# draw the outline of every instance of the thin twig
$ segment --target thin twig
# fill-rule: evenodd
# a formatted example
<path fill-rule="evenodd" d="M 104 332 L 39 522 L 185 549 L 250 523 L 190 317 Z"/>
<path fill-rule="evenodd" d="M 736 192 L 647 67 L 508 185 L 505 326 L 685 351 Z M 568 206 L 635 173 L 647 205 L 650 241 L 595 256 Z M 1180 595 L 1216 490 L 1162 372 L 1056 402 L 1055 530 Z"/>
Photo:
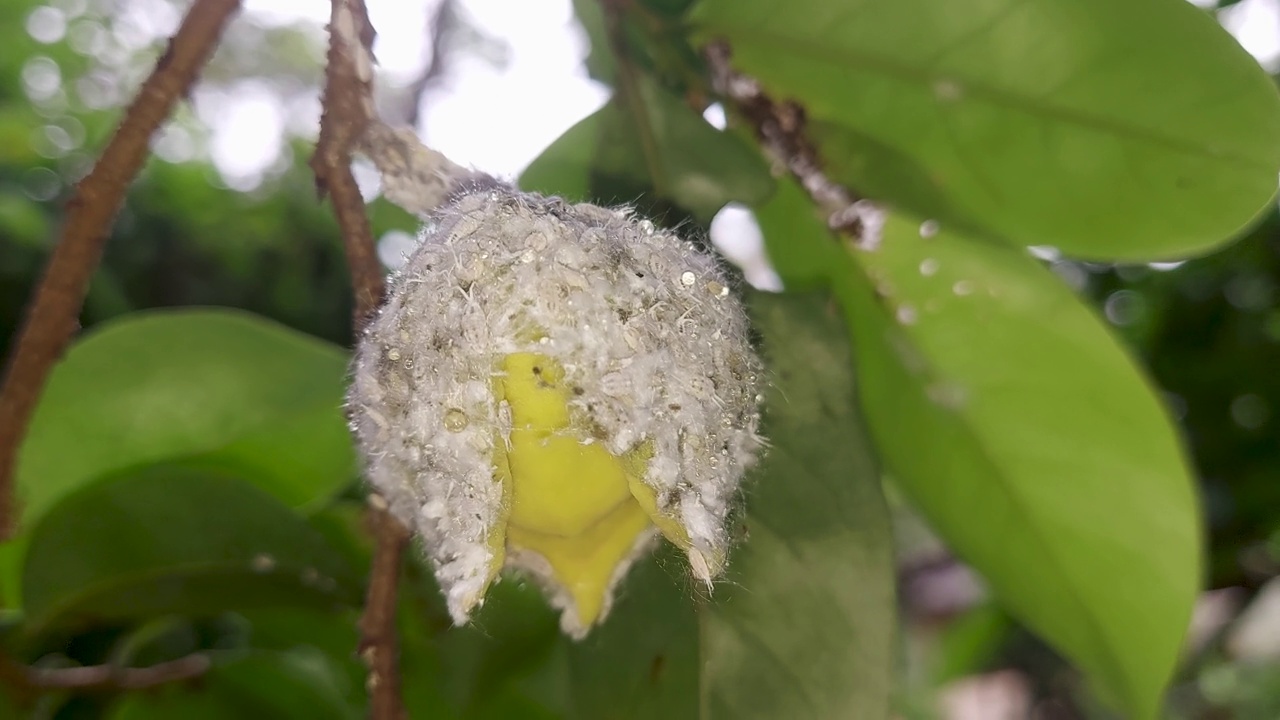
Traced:
<path fill-rule="evenodd" d="M 35 667 L 22 665 L 6 655 L 0 654 L 0 678 L 19 702 L 31 699 L 49 691 L 72 690 L 83 692 L 140 690 L 201 677 L 213 667 L 213 662 L 207 653 L 195 653 L 177 659 L 143 667 L 131 667 L 113 664 L 72 667 Z"/>
<path fill-rule="evenodd" d="M 458 166 L 441 153 L 423 145 L 412 128 L 393 128 L 375 118 L 368 125 L 358 148 L 362 154 L 371 160 L 379 170 L 382 182 L 382 194 L 386 199 L 418 217 L 424 218 L 443 202 L 452 190 L 465 180 L 480 181 L 483 176 Z"/>
<path fill-rule="evenodd" d="M 371 50 L 374 34 L 363 0 L 333 0 L 320 134 L 311 163 L 320 195 L 328 194 L 341 230 L 353 284 L 355 303 L 354 327 L 357 338 L 384 298 L 383 272 L 378 260 L 365 207 L 350 168 L 353 150 L 376 117 L 372 94 L 373 62 Z M 368 667 L 367 687 L 370 698 L 369 715 L 374 720 L 402 720 L 407 717 L 400 694 L 396 608 L 402 558 L 410 532 L 387 511 L 385 501 L 374 494 L 368 519 L 375 542 L 365 603 L 360 623 L 361 639 L 359 651 Z"/>
<path fill-rule="evenodd" d="M 430 47 L 430 55 L 418 76 L 405 88 L 405 95 L 408 99 L 409 107 L 404 114 L 404 122 L 411 127 L 417 126 L 420 119 L 421 107 L 425 94 L 443 78 L 448 69 L 447 63 L 446 40 L 459 24 L 457 0 L 438 0 L 427 22 L 426 34 Z"/>
<path fill-rule="evenodd" d="M 192 679 L 203 675 L 214 665 L 206 654 L 192 654 L 181 658 L 145 667 L 124 667 L 113 665 L 102 665 L 61 668 L 46 668 L 30 667 L 26 668 L 27 681 L 32 687 L 44 690 L 61 689 L 93 690 L 100 689 L 138 690 L 178 681 Z"/>
<path fill-rule="evenodd" d="M 765 151 L 798 181 L 818 207 L 827 213 L 828 225 L 833 229 L 847 234 L 864 247 L 873 247 L 879 243 L 885 214 L 882 208 L 829 178 L 824 171 L 816 150 L 805 135 L 806 118 L 802 107 L 795 103 L 775 101 L 766 94 L 757 80 L 735 70 L 731 64 L 731 49 L 727 43 L 721 41 L 708 44 L 703 53 L 711 70 L 716 87 L 751 124 Z"/>
<path fill-rule="evenodd" d="M 119 127 L 91 172 L 79 184 L 69 203 L 63 229 L 27 309 L 0 392 L 0 537 L 8 538 L 14 530 L 16 507 L 14 482 L 18 450 L 49 373 L 78 328 L 78 319 L 91 277 L 101 258 L 103 247 L 127 189 L 148 155 L 151 135 L 170 114 L 175 103 L 184 96 L 213 51 L 228 20 L 240 5 L 239 0 L 197 0 L 125 113 Z"/>
<path fill-rule="evenodd" d="M 374 116 L 372 93 L 373 63 L 370 51 L 374 34 L 363 0 L 333 0 L 320 133 L 311 163 L 320 195 L 329 197 L 341 230 L 355 294 L 355 327 L 359 330 L 380 304 L 384 293 L 383 278 L 363 200 L 351 170 L 352 151 Z"/>
<path fill-rule="evenodd" d="M 369 670 L 366 682 L 370 698 L 370 717 L 374 720 L 402 720 L 409 717 L 401 701 L 398 665 L 398 641 L 396 625 L 397 591 L 403 554 L 409 543 L 410 532 L 390 514 L 385 499 L 374 493 L 370 497 L 368 523 L 375 542 L 365 606 L 359 624 L 361 637 L 359 651 Z"/>

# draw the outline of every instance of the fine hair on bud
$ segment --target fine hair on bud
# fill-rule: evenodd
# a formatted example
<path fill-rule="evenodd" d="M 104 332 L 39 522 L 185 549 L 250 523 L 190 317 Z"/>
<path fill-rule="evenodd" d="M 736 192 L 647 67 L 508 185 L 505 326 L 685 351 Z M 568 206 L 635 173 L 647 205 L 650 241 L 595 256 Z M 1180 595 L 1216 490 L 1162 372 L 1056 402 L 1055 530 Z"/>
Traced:
<path fill-rule="evenodd" d="M 692 576 L 708 583 L 723 570 L 728 552 L 727 521 L 737 499 L 740 482 L 760 451 L 759 408 L 764 371 L 752 347 L 745 310 L 716 256 L 630 212 L 527 193 L 482 177 L 465 183 L 425 222 L 420 244 L 391 281 L 387 301 L 370 323 L 356 350 L 348 410 L 370 483 L 388 500 L 392 513 L 419 537 L 456 623 L 467 622 L 503 569 L 534 579 L 560 613 L 564 631 L 579 638 L 607 615 L 619 583 L 631 565 L 663 537 L 685 551 Z"/>

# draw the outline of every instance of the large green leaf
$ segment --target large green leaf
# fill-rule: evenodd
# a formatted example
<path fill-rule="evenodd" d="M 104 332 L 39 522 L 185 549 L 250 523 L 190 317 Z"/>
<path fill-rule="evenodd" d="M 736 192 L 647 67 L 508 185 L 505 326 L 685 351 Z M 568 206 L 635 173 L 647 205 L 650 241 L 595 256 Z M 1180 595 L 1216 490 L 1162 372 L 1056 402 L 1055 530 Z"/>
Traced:
<path fill-rule="evenodd" d="M 55 369 L 36 412 L 19 459 L 17 481 L 23 508 L 21 523 L 28 528 L 66 494 L 108 473 L 153 463 L 178 461 L 235 472 L 291 505 L 302 507 L 322 502 L 355 477 L 355 462 L 342 411 L 347 359 L 343 350 L 254 316 L 226 309 L 141 312 L 101 327 L 75 345 Z"/>
<path fill-rule="evenodd" d="M 520 179 L 522 189 L 563 195 L 574 200 L 599 200 L 622 203 L 654 190 L 707 222 L 726 202 L 757 202 L 768 196 L 774 183 L 757 152 L 735 136 L 716 130 L 683 102 L 636 69 L 636 98 L 631 105 L 620 95 L 564 133 L 525 170 Z M 595 197 L 598 185 L 617 189 L 621 193 L 611 197 Z"/>
<path fill-rule="evenodd" d="M 694 593 L 698 592 L 679 571 L 686 561 L 669 547 L 633 567 L 607 620 L 582 641 L 568 647 L 575 718 L 586 720 L 597 718 L 682 720 L 699 717 L 699 628 Z"/>
<path fill-rule="evenodd" d="M 359 604 L 361 581 L 340 554 L 297 513 L 253 485 L 219 473 L 178 467 L 158 466 L 97 482 L 69 496 L 48 511 L 32 532 L 22 577 L 22 597 L 28 620 L 23 630 L 34 636 L 54 626 L 73 629 L 98 622 L 111 622 L 167 614 L 208 614 L 230 609 L 288 605 L 326 608 Z"/>
<path fill-rule="evenodd" d="M 725 37 L 733 47 L 735 66 L 760 79 L 769 94 L 803 105 L 824 162 L 837 178 L 916 214 L 952 225 L 973 225 L 1016 244 L 1054 245 L 1073 255 L 1102 259 L 1155 259 L 1205 251 L 1238 231 L 1273 197 L 1280 160 L 1280 99 L 1269 78 L 1210 16 L 1182 0 L 817 0 L 701 0 L 692 16 L 702 38 Z"/>
<path fill-rule="evenodd" d="M 561 636 L 557 617 L 536 587 L 522 580 L 506 579 L 494 587 L 470 626 L 452 628 L 438 637 L 434 648 L 441 658 L 440 678 L 455 707 L 464 708 L 468 716 L 490 709 L 505 695 L 509 704 L 517 693 L 513 687 L 536 673 L 542 667 L 551 664 Z M 549 687 L 549 694 L 554 695 L 557 689 Z"/>
<path fill-rule="evenodd" d="M 748 491 L 747 540 L 738 550 L 723 587 L 702 615 L 703 717 L 720 719 L 825 718 L 888 718 L 896 633 L 892 539 L 880 476 L 856 406 L 852 364 L 840 310 L 825 293 L 794 296 L 757 295 L 752 302 L 754 323 L 761 334 L 772 384 L 765 431 L 771 445 L 762 472 Z"/>
<path fill-rule="evenodd" d="M 864 410 L 887 469 L 947 542 L 987 578 L 1000 601 L 1093 676 L 1104 693 L 1136 717 L 1152 718 L 1174 666 L 1200 580 L 1200 533 L 1197 499 L 1175 431 L 1146 379 L 1100 320 L 1046 269 L 1023 251 L 977 241 L 901 216 L 891 216 L 879 251 L 848 251 L 816 220 L 802 192 L 790 182 L 758 215 L 781 274 L 811 281 L 822 272 L 832 279 L 849 311 Z"/>
<path fill-rule="evenodd" d="M 891 540 L 880 480 L 855 410 L 852 368 L 839 310 L 823 295 L 792 297 L 756 296 L 752 303 L 756 323 L 763 336 L 772 380 L 765 425 L 771 448 L 760 472 L 750 481 L 742 527 L 746 539 L 733 551 L 728 574 L 707 600 L 702 589 L 670 577 L 681 562 L 669 553 L 634 570 L 607 622 L 570 650 L 576 712 L 582 718 L 704 718 L 856 717 L 871 720 L 887 717 L 895 629 Z"/>

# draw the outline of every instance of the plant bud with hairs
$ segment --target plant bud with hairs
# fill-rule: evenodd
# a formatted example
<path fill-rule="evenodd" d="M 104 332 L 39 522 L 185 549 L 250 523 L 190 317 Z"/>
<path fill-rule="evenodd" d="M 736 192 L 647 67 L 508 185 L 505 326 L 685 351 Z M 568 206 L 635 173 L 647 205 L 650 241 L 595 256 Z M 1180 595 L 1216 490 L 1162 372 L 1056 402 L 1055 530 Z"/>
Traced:
<path fill-rule="evenodd" d="M 762 367 L 749 342 L 748 318 L 713 256 L 627 212 L 524 193 L 488 180 L 458 192 L 427 221 L 421 244 L 391 283 L 388 302 L 371 322 L 357 350 L 348 408 L 371 482 L 387 499 L 393 513 L 422 539 L 455 623 L 465 623 L 504 567 L 533 576 L 560 612 L 563 630 L 580 638 L 607 614 L 618 582 L 660 535 L 686 552 L 693 575 L 708 583 L 724 568 L 729 538 L 725 526 L 743 475 L 763 444 L 757 433 Z"/>

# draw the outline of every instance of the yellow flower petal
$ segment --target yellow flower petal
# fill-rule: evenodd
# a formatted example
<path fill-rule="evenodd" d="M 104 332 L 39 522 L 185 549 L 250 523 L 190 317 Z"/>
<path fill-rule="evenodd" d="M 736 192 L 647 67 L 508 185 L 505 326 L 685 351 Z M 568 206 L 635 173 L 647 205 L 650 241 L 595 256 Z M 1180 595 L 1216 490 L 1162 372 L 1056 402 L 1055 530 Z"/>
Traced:
<path fill-rule="evenodd" d="M 639 477 L 647 459 L 637 452 L 624 459 L 615 456 L 572 424 L 568 404 L 570 392 L 563 384 L 563 370 L 553 359 L 534 353 L 515 353 L 503 359 L 501 396 L 509 405 L 512 426 L 504 457 L 510 480 L 511 505 L 505 539 L 510 548 L 535 552 L 547 561 L 557 581 L 573 601 L 581 628 L 592 626 L 604 608 L 619 566 L 626 561 L 643 533 L 650 528 L 657 508 L 651 490 L 645 495 L 649 508 L 637 501 L 633 488 L 644 487 Z M 678 530 L 678 525 L 668 519 L 662 524 Z"/>

